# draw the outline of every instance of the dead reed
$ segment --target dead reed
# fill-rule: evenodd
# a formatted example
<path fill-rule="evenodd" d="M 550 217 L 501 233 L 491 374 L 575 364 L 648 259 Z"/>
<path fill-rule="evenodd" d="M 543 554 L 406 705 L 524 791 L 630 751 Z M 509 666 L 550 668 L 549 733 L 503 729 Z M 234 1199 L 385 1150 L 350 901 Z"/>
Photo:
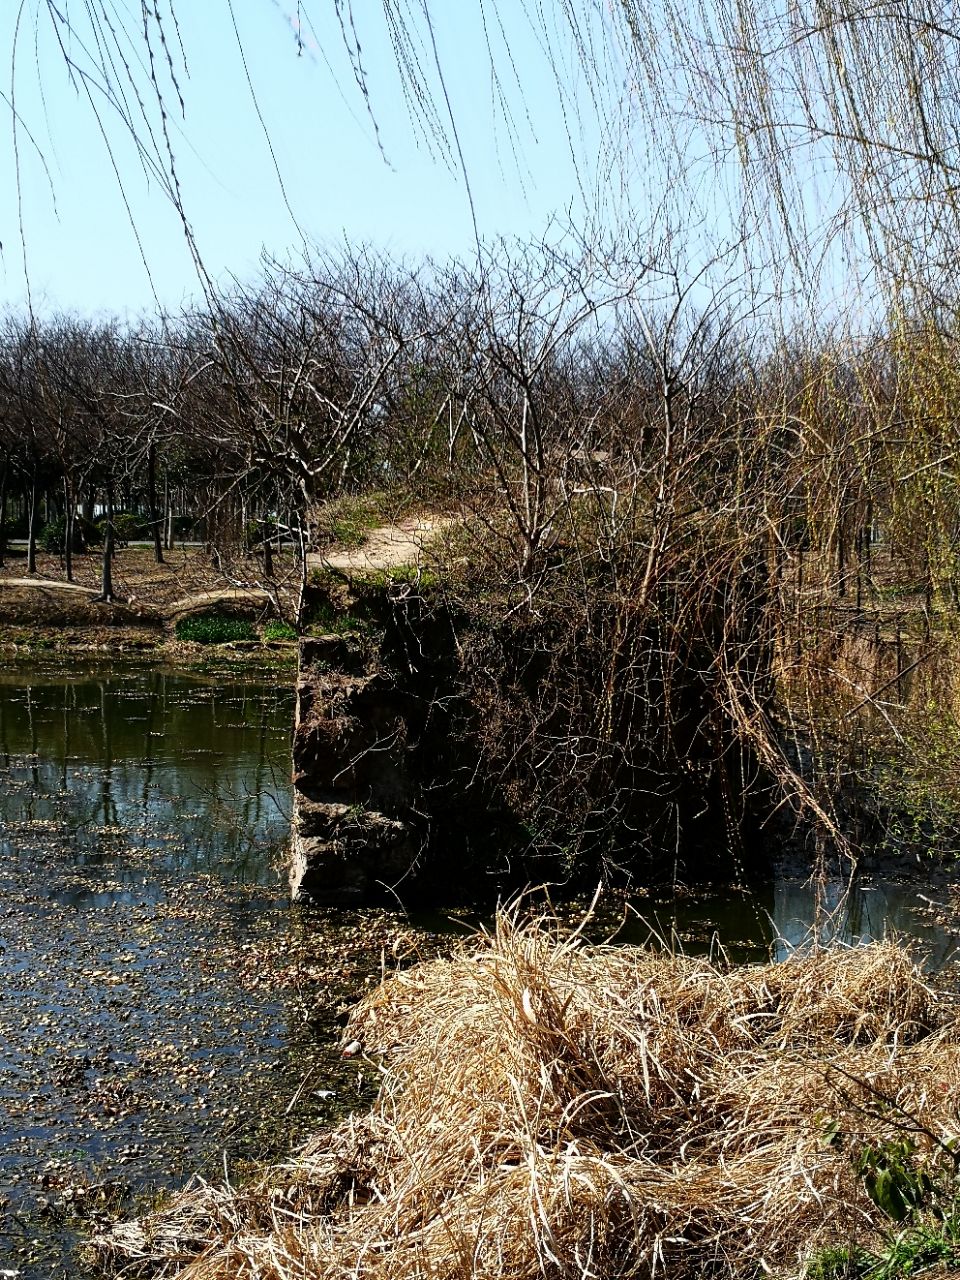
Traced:
<path fill-rule="evenodd" d="M 120 1226 L 93 1242 L 98 1263 L 117 1276 L 179 1276 L 184 1280 L 332 1278 L 594 1277 L 796 1275 L 814 1249 L 835 1244 L 875 1245 L 890 1225 L 856 1170 L 857 1156 L 907 1138 L 918 1174 L 952 1178 L 960 1052 L 956 999 L 944 984 L 931 985 L 904 949 L 892 943 L 822 950 L 765 966 L 723 969 L 704 959 L 631 948 L 591 947 L 542 920 L 526 925 L 505 913 L 494 929 L 447 958 L 395 975 L 358 1006 L 346 1034 L 383 1062 L 380 1098 L 370 1115 L 351 1119 L 242 1191 L 194 1183 L 157 1214 Z"/>

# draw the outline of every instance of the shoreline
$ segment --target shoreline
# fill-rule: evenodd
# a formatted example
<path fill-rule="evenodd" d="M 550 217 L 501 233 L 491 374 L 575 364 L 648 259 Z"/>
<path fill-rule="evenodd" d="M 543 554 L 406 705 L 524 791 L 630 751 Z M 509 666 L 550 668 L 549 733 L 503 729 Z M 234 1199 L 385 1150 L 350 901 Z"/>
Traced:
<path fill-rule="evenodd" d="M 178 639 L 174 631 L 179 620 L 207 613 L 247 621 L 258 630 L 290 607 L 291 567 L 279 570 L 276 578 L 262 582 L 256 575 L 257 563 L 248 558 L 218 569 L 199 549 L 183 547 L 167 553 L 165 564 L 157 565 L 151 552 L 133 548 L 121 550 L 114 563 L 115 599 L 105 603 L 97 597 L 99 556 L 77 555 L 72 584 L 62 580 L 63 568 L 57 556 L 37 555 L 37 574 L 26 575 L 23 558 L 8 552 L 0 571 L 0 655 L 8 659 L 41 657 L 47 654 L 96 656 L 119 655 L 132 659 L 143 657 L 192 666 L 213 656 L 221 663 L 295 666 L 296 643 L 285 639 L 262 639 L 203 644 Z"/>
<path fill-rule="evenodd" d="M 0 656 L 10 662 L 27 662 L 52 658 L 63 660 L 108 661 L 116 657 L 128 662 L 144 662 L 192 670 L 215 666 L 271 668 L 295 673 L 297 662 L 297 646 L 295 641 L 276 640 L 227 642 L 222 644 L 202 644 L 178 640 L 169 630 L 123 624 L 59 627 L 51 623 L 7 624 L 0 615 Z"/>

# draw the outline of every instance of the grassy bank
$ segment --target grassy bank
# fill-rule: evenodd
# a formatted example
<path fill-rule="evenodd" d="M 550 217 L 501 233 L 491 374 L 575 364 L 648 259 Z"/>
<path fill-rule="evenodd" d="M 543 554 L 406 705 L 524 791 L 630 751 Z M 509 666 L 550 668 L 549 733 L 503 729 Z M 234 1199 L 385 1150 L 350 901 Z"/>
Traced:
<path fill-rule="evenodd" d="M 957 1262 L 955 1092 L 960 1079 L 957 998 L 945 983 L 931 984 L 905 951 L 892 944 L 819 951 L 778 964 L 739 968 L 645 950 L 589 946 L 541 921 L 525 927 L 502 915 L 492 935 L 474 938 L 452 956 L 391 977 L 358 1006 L 344 1035 L 350 1050 L 383 1064 L 379 1099 L 370 1114 L 352 1117 L 246 1187 L 192 1185 L 161 1211 L 113 1230 L 93 1243 L 95 1260 L 113 1275 L 211 1280 L 239 1277 L 458 1277 L 794 1276 L 913 1275 L 933 1260 Z"/>
<path fill-rule="evenodd" d="M 197 547 L 181 547 L 167 552 L 164 564 L 157 564 L 150 549 L 127 547 L 117 554 L 114 570 L 115 599 L 107 604 L 98 598 L 100 559 L 97 553 L 75 554 L 72 584 L 64 583 L 61 559 L 55 555 L 38 555 L 36 573 L 28 574 L 23 557 L 8 555 L 0 576 L 0 653 L 9 658 L 102 653 L 148 656 L 189 665 L 211 661 L 295 664 L 295 632 L 281 617 L 292 606 L 293 570 L 289 555 L 277 558 L 272 578 L 265 580 L 255 560 L 239 557 L 234 561 L 212 558 Z"/>

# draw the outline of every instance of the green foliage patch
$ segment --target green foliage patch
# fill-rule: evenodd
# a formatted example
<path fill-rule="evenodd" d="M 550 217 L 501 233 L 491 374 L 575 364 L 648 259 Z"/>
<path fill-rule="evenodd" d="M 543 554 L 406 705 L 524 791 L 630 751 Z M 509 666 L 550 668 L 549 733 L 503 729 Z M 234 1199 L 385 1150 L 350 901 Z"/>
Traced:
<path fill-rule="evenodd" d="M 392 566 L 362 575 L 361 582 L 372 587 L 387 589 L 393 586 L 403 586 L 408 585 L 425 591 L 438 587 L 439 577 L 436 571 L 415 565 L 406 564 Z"/>
<path fill-rule="evenodd" d="M 50 554 L 63 554 L 65 548 L 67 523 L 65 516 L 61 516 L 42 527 L 37 540 L 41 549 Z M 78 516 L 73 523 L 72 551 L 83 552 L 89 547 L 102 545 L 102 531 L 99 526 Z"/>
<path fill-rule="evenodd" d="M 118 545 L 124 545 L 132 541 L 145 541 L 151 537 L 151 527 L 148 519 L 131 512 L 120 512 L 115 514 L 112 521 L 115 541 Z M 97 527 L 100 532 L 100 541 L 102 542 L 108 522 L 106 517 L 97 521 Z"/>
<path fill-rule="evenodd" d="M 960 727 L 953 706 L 928 697 L 914 705 L 901 723 L 898 741 L 891 741 L 889 735 L 878 742 L 872 754 L 869 774 L 877 790 L 878 799 L 885 809 L 885 845 L 891 852 L 899 853 L 905 850 L 941 859 L 960 858 Z"/>
<path fill-rule="evenodd" d="M 262 636 L 265 641 L 290 640 L 295 640 L 298 634 L 295 628 L 287 622 L 277 619 L 272 619 L 263 626 Z"/>
<path fill-rule="evenodd" d="M 805 1280 L 860 1280 L 867 1276 L 876 1259 L 865 1251 L 855 1246 L 828 1246 L 817 1252 L 808 1263 L 804 1274 Z"/>
<path fill-rule="evenodd" d="M 956 1167 L 937 1170 L 923 1156 L 919 1145 L 911 1136 L 903 1135 L 895 1138 L 863 1144 L 851 1157 L 854 1169 L 869 1198 L 892 1224 L 889 1233 L 875 1253 L 852 1243 L 824 1247 L 811 1256 L 804 1271 L 804 1280 L 907 1280 L 942 1262 L 953 1268 L 960 1262 L 960 1223 Z M 824 1131 L 829 1145 L 850 1141 L 833 1122 Z"/>
<path fill-rule="evenodd" d="M 318 542 L 338 545 L 351 550 L 362 546 L 373 529 L 385 521 L 386 494 L 371 491 L 363 495 L 346 495 L 327 504 L 318 514 L 317 531 Z"/>
<path fill-rule="evenodd" d="M 178 640 L 202 644 L 219 644 L 257 639 L 253 625 L 247 620 L 211 615 L 197 615 L 180 619 L 175 626 L 175 635 Z"/>
<path fill-rule="evenodd" d="M 372 635 L 375 631 L 375 627 L 369 620 L 355 616 L 350 613 L 337 610 L 332 604 L 321 602 L 311 612 L 308 629 L 311 635 Z"/>
<path fill-rule="evenodd" d="M 279 529 L 277 521 L 271 518 L 248 520 L 243 528 L 243 545 L 248 550 L 260 549 L 266 541 L 277 540 Z"/>

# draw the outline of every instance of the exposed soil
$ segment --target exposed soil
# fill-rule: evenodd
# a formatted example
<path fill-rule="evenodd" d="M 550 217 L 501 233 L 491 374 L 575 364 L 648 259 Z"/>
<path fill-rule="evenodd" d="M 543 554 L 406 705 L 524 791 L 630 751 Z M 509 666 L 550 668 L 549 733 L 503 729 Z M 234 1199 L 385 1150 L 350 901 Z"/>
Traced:
<path fill-rule="evenodd" d="M 186 613 L 208 611 L 259 620 L 277 615 L 276 599 L 284 612 L 292 608 L 299 574 L 290 554 L 276 555 L 273 578 L 264 583 L 261 563 L 252 556 L 215 562 L 199 548 L 181 547 L 166 553 L 164 565 L 155 563 L 152 548 L 120 548 L 113 565 L 114 601 L 108 604 L 99 599 L 101 562 L 99 553 L 74 556 L 74 582 L 65 582 L 59 557 L 38 553 L 36 574 L 25 573 L 26 556 L 8 550 L 0 575 L 0 653 L 29 653 L 46 649 L 80 651 L 145 652 L 160 650 L 183 658 L 186 647 L 175 640 L 172 626 Z"/>
<path fill-rule="evenodd" d="M 333 569 L 348 575 L 378 572 L 404 566 L 422 568 L 428 546 L 441 531 L 453 522 L 448 516 L 412 516 L 412 517 L 371 530 L 362 546 L 354 549 L 332 548 L 307 556 L 310 567 Z"/>
<path fill-rule="evenodd" d="M 165 553 L 165 563 L 157 565 L 151 547 L 119 548 L 113 564 L 114 601 L 107 603 L 100 600 L 101 553 L 75 554 L 72 582 L 66 582 L 61 558 L 38 552 L 36 574 L 25 573 L 26 557 L 22 550 L 8 549 L 0 573 L 0 653 L 30 653 L 42 649 L 126 652 L 172 651 L 182 659 L 187 648 L 173 638 L 174 623 L 188 613 L 208 611 L 260 621 L 278 614 L 293 614 L 301 574 L 291 552 L 275 553 L 272 576 L 264 576 L 262 560 L 253 555 L 211 557 L 199 547 L 181 546 Z M 308 567 L 332 569 L 348 575 L 422 566 L 427 543 L 450 522 L 442 517 L 419 516 L 373 529 L 360 549 L 332 548 L 308 555 Z"/>

